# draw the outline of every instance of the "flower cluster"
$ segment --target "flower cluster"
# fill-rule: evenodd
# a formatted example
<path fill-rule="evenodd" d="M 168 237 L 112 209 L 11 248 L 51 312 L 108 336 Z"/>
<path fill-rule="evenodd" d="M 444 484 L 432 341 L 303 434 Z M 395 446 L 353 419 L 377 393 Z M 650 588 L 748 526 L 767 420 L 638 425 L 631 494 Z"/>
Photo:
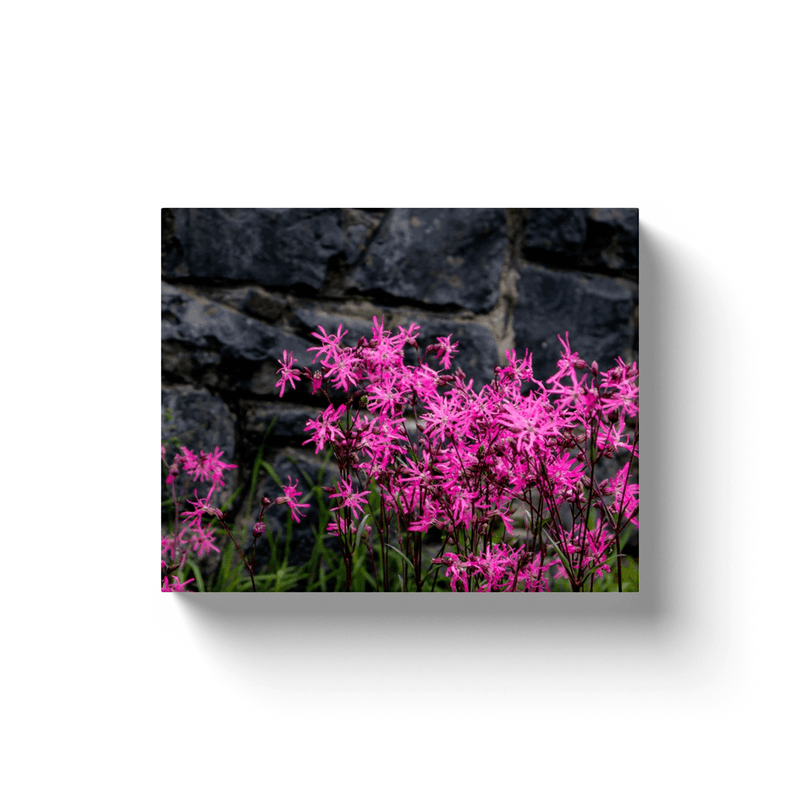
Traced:
<path fill-rule="evenodd" d="M 346 562 L 363 540 L 373 559 L 376 581 L 388 588 L 387 548 L 399 545 L 419 589 L 423 583 L 423 537 L 431 530 L 439 531 L 445 544 L 426 566 L 445 569 L 454 590 L 547 591 L 550 578 L 565 578 L 576 592 L 611 570 L 607 563 L 620 548 L 620 535 L 630 523 L 637 525 L 638 486 L 630 482 L 630 467 L 638 455 L 638 369 L 620 360 L 606 373 L 573 353 L 566 333 L 556 373 L 544 382 L 534 377 L 531 353 L 506 352 L 508 365 L 496 368 L 493 381 L 477 391 L 461 370 L 450 370 L 458 345 L 445 336 L 421 352 L 416 323 L 391 333 L 374 317 L 371 337 L 351 347 L 344 344 L 345 330 L 314 333 L 320 344 L 310 348 L 319 369 L 296 369 L 293 353 L 284 353 L 279 376 L 280 391 L 304 377 L 310 381 L 312 393 L 323 392 L 329 406 L 305 427 L 317 452 L 331 446 L 340 471 L 329 532 L 340 537 Z M 599 461 L 623 455 L 624 463 L 611 477 L 601 481 Z M 347 394 L 343 403 L 331 400 L 330 387 Z M 377 532 L 378 563 L 368 532 Z M 416 363 L 406 363 L 407 348 L 416 350 Z M 428 364 L 429 354 L 439 362 Z"/>
<path fill-rule="evenodd" d="M 451 578 L 450 583 L 452 591 L 470 591 L 470 577 L 477 592 L 506 591 L 525 591 L 532 592 L 549 590 L 547 565 L 541 553 L 531 554 L 526 552 L 521 548 L 514 548 L 505 543 L 497 543 L 487 546 L 483 552 L 461 556 L 455 553 L 447 553 L 432 561 L 446 566 L 446 575 Z"/>
<path fill-rule="evenodd" d="M 200 558 L 212 552 L 221 552 L 216 544 L 216 523 L 220 523 L 222 529 L 229 537 L 249 574 L 252 588 L 256 591 L 254 570 L 256 541 L 268 532 L 262 517 L 271 504 L 287 505 L 293 519 L 298 523 L 303 516 L 298 509 L 310 507 L 308 503 L 300 503 L 301 493 L 296 482 L 287 477 L 287 484 L 281 487 L 283 495 L 274 500 L 267 497 L 262 498 L 260 512 L 252 530 L 254 546 L 249 549 L 251 558 L 247 557 L 226 524 L 226 514 L 212 503 L 212 494 L 224 486 L 223 471 L 237 467 L 222 461 L 223 451 L 216 447 L 213 453 L 200 452 L 199 457 L 183 446 L 175 456 L 171 464 L 167 466 L 166 449 L 162 443 L 161 456 L 163 465 L 168 468 L 165 483 L 172 490 L 175 509 L 173 533 L 161 536 L 162 592 L 184 592 L 193 578 L 181 582 L 179 574 L 185 566 L 191 551 Z M 182 469 L 187 476 L 187 481 L 207 481 L 211 484 L 205 496 L 201 497 L 195 488 L 194 500 L 185 499 L 189 509 L 181 512 L 175 480 Z"/>
<path fill-rule="evenodd" d="M 204 517 L 220 520 L 224 513 L 212 504 L 212 494 L 224 486 L 223 471 L 237 467 L 222 461 L 223 451 L 217 447 L 212 454 L 201 450 L 199 455 L 184 447 L 175 456 L 171 464 L 167 466 L 165 445 L 161 444 L 161 462 L 168 467 L 165 484 L 172 488 L 176 515 L 173 534 L 161 537 L 162 592 L 182 592 L 193 579 L 181 583 L 176 573 L 183 569 L 190 550 L 200 557 L 219 550 L 215 543 L 215 531 L 212 523 L 204 524 Z M 189 480 L 210 482 L 211 486 L 204 497 L 199 497 L 196 488 L 194 494 L 195 499 L 186 501 L 193 508 L 180 513 L 182 524 L 178 519 L 179 508 L 175 482 L 182 469 Z"/>

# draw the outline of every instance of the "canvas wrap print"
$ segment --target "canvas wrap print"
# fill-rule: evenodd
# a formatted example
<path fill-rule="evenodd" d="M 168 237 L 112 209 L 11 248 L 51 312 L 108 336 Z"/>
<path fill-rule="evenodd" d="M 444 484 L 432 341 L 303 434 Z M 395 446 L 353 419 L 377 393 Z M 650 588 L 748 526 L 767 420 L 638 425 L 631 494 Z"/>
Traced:
<path fill-rule="evenodd" d="M 638 590 L 638 209 L 303 209 L 162 209 L 162 472 L 161 589 L 165 592 L 633 592 Z"/>

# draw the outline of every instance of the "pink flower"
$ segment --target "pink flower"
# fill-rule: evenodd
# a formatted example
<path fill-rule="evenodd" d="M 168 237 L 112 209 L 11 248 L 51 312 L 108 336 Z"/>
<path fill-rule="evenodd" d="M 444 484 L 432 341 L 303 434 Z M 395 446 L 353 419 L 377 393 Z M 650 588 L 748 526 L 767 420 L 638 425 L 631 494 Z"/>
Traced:
<path fill-rule="evenodd" d="M 399 334 L 402 338 L 404 344 L 413 345 L 415 344 L 421 327 L 416 323 L 412 322 L 407 329 L 400 325 L 398 327 Z"/>
<path fill-rule="evenodd" d="M 366 389 L 367 401 L 367 406 L 370 411 L 377 413 L 382 417 L 387 415 L 393 416 L 405 406 L 406 400 L 405 396 L 387 384 L 374 383 L 369 385 Z"/>
<path fill-rule="evenodd" d="M 574 458 L 570 457 L 568 453 L 563 453 L 546 466 L 547 475 L 551 482 L 556 500 L 567 499 L 576 499 L 581 485 L 581 478 L 583 474 L 583 469 Z"/>
<path fill-rule="evenodd" d="M 557 336 L 562 346 L 562 355 L 558 362 L 558 371 L 548 380 L 553 382 L 566 375 L 575 376 L 575 372 L 576 368 L 585 367 L 585 364 L 580 357 L 577 352 L 573 353 L 570 348 L 569 339 L 569 333 L 565 332 L 564 338 Z"/>
<path fill-rule="evenodd" d="M 194 581 L 194 578 L 190 578 L 182 583 L 179 580 L 178 576 L 174 575 L 170 576 L 165 576 L 162 582 L 161 592 L 185 592 L 188 584 Z M 171 584 L 170 581 L 174 581 Z"/>
<path fill-rule="evenodd" d="M 177 560 L 181 554 L 184 543 L 183 539 L 188 530 L 187 528 L 182 528 L 177 535 L 169 535 L 161 538 L 161 552 L 162 558 L 168 558 L 171 560 Z M 166 565 L 162 561 L 162 566 Z"/>
<path fill-rule="evenodd" d="M 237 468 L 236 465 L 223 463 L 220 458 L 225 453 L 217 446 L 212 454 L 201 451 L 199 458 L 190 450 L 184 447 L 182 459 L 183 469 L 191 474 L 194 481 L 203 480 L 212 482 L 212 488 L 217 489 L 225 486 L 222 476 L 222 470 Z"/>
<path fill-rule="evenodd" d="M 215 546 L 215 538 L 212 529 L 208 526 L 205 527 L 199 526 L 195 529 L 194 535 L 189 539 L 189 544 L 199 557 L 203 557 L 211 552 L 220 552 L 219 548 Z"/>
<path fill-rule="evenodd" d="M 336 408 L 332 405 L 327 408 L 317 420 L 309 420 L 304 429 L 313 431 L 313 436 L 302 443 L 314 442 L 316 446 L 315 452 L 319 453 L 327 443 L 331 443 L 344 438 L 342 432 L 337 423 L 346 410 L 346 405 L 344 404 Z"/>
<path fill-rule="evenodd" d="M 326 529 L 330 535 L 337 536 L 343 535 L 347 530 L 347 524 L 345 519 L 340 516 L 336 516 L 332 521 L 328 523 Z"/>
<path fill-rule="evenodd" d="M 616 367 L 603 374 L 600 386 L 603 391 L 601 404 L 605 413 L 610 414 L 616 412 L 623 417 L 632 417 L 638 415 L 638 387 L 634 382 L 638 375 L 637 363 L 627 365 L 618 357 Z"/>
<path fill-rule="evenodd" d="M 345 391 L 358 385 L 358 381 L 363 377 L 361 367 L 362 361 L 360 357 L 349 348 L 344 348 L 337 352 L 334 362 L 327 370 L 324 374 L 326 378 L 330 378 L 335 387 Z"/>
<path fill-rule="evenodd" d="M 425 364 L 413 370 L 407 380 L 408 386 L 421 398 L 426 399 L 435 394 L 439 383 L 439 374 L 434 370 Z"/>
<path fill-rule="evenodd" d="M 509 362 L 507 366 L 499 370 L 502 375 L 507 376 L 510 380 L 519 381 L 533 381 L 532 359 L 532 355 L 526 347 L 524 359 L 517 360 L 516 350 L 506 351 L 506 356 Z"/>
<path fill-rule="evenodd" d="M 294 390 L 295 384 L 301 377 L 301 373 L 299 369 L 293 368 L 293 365 L 296 361 L 293 356 L 293 350 L 287 355 L 287 351 L 283 350 L 283 359 L 278 362 L 282 365 L 277 372 L 280 376 L 276 384 L 276 388 L 280 388 L 279 398 L 283 396 L 287 381 Z"/>
<path fill-rule="evenodd" d="M 400 335 L 392 336 L 383 329 L 383 318 L 379 323 L 377 317 L 373 317 L 372 340 L 360 350 L 364 367 L 371 378 L 381 380 L 387 377 L 396 379 L 405 369 L 403 362 L 403 350 L 405 342 L 405 337 Z"/>
<path fill-rule="evenodd" d="M 473 414 L 473 409 L 465 406 L 464 398 L 458 394 L 451 391 L 442 396 L 432 394 L 428 400 L 428 410 L 420 416 L 420 420 L 426 423 L 424 430 L 426 435 L 430 437 L 435 441 L 440 441 L 449 436 L 462 437 L 470 425 L 470 418 Z"/>
<path fill-rule="evenodd" d="M 409 523 L 408 528 L 409 532 L 414 532 L 425 533 L 430 530 L 432 526 L 436 525 L 440 527 L 444 527 L 444 523 L 440 522 L 437 513 L 437 504 L 430 501 L 421 506 L 423 507 L 417 512 L 420 514 L 419 518 Z"/>
<path fill-rule="evenodd" d="M 311 335 L 323 343 L 319 346 L 307 348 L 309 352 L 318 351 L 313 360 L 314 364 L 320 357 L 323 365 L 330 366 L 334 364 L 339 350 L 339 346 L 343 338 L 348 332 L 347 330 L 342 331 L 342 326 L 340 323 L 336 334 L 327 334 L 321 325 L 318 326 L 321 334 L 314 332 Z"/>
<path fill-rule="evenodd" d="M 522 453 L 533 458 L 538 449 L 545 447 L 547 438 L 557 432 L 558 426 L 551 409 L 544 398 L 528 396 L 515 402 L 507 402 L 503 404 L 503 412 L 497 416 L 498 422 L 508 430 L 518 453 Z"/>
<path fill-rule="evenodd" d="M 547 579 L 547 568 L 551 565 L 544 563 L 540 553 L 533 555 L 520 548 L 514 548 L 504 543 L 487 545 L 484 551 L 460 557 L 453 553 L 447 553 L 440 559 L 433 559 L 433 563 L 447 564 L 446 575 L 451 577 L 451 591 L 469 591 L 468 581 L 471 575 L 476 584 L 476 591 L 481 592 L 501 591 L 506 592 L 521 591 L 534 592 L 549 591 Z"/>
<path fill-rule="evenodd" d="M 292 518 L 295 522 L 300 522 L 303 515 L 299 514 L 298 509 L 304 507 L 311 507 L 308 503 L 303 504 L 296 502 L 296 498 L 300 497 L 302 494 L 297 488 L 298 481 L 296 479 L 293 487 L 291 483 L 291 477 L 287 475 L 287 484 L 281 487 L 284 492 L 284 497 L 276 499 L 276 504 L 287 504 L 290 510 Z"/>
<path fill-rule="evenodd" d="M 196 499 L 186 501 L 190 504 L 195 506 L 194 510 L 184 512 L 180 513 L 182 517 L 189 517 L 191 525 L 199 524 L 200 520 L 205 513 L 219 518 L 223 515 L 221 510 L 212 506 L 210 500 L 214 490 L 212 486 L 205 498 L 199 499 L 196 488 L 194 492 Z"/>
<path fill-rule="evenodd" d="M 634 516 L 639 507 L 638 495 L 639 485 L 629 483 L 629 463 L 626 463 L 608 483 L 609 487 L 614 495 L 614 500 L 611 506 L 611 511 L 619 515 L 620 519 L 632 523 L 638 527 L 638 519 Z"/>
<path fill-rule="evenodd" d="M 331 498 L 341 498 L 341 504 L 335 507 L 331 508 L 331 512 L 347 508 L 351 509 L 358 517 L 361 513 L 366 502 L 363 498 L 369 497 L 370 491 L 358 492 L 354 491 L 351 479 L 340 478 L 338 486 L 339 492 L 331 495 Z"/>
<path fill-rule="evenodd" d="M 452 334 L 445 337 L 437 337 L 437 344 L 431 346 L 436 354 L 443 368 L 446 370 L 450 369 L 452 356 L 457 352 L 459 344 L 450 342 Z"/>

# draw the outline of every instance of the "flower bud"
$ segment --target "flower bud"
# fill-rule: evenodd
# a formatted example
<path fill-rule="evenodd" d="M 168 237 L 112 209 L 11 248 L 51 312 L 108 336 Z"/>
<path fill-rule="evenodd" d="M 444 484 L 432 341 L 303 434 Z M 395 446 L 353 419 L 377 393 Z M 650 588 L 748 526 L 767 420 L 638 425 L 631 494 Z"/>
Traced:
<path fill-rule="evenodd" d="M 258 539 L 261 535 L 265 533 L 266 528 L 265 523 L 261 522 L 256 522 L 253 527 L 253 538 Z"/>

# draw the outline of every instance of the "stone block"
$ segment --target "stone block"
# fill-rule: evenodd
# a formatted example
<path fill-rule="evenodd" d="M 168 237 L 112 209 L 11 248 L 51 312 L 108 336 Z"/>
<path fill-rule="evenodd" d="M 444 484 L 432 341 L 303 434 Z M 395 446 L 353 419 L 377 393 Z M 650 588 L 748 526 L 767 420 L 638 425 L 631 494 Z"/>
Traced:
<path fill-rule="evenodd" d="M 528 210 L 523 235 L 523 248 L 535 255 L 544 253 L 560 256 L 575 256 L 582 250 L 586 238 L 588 209 L 541 208 Z"/>
<path fill-rule="evenodd" d="M 323 285 L 329 260 L 345 251 L 341 209 L 170 209 L 166 216 L 162 215 L 162 255 L 162 269 L 164 277 L 210 278 L 231 281 L 245 281 L 269 287 L 309 287 L 318 291 Z"/>
<path fill-rule="evenodd" d="M 309 419 L 316 419 L 322 408 L 286 402 L 264 402 L 242 401 L 242 432 L 255 454 L 271 424 L 272 429 L 265 443 L 268 447 L 285 446 L 289 444 L 299 447 L 310 437 L 310 433 L 304 429 Z M 313 452 L 313 443 L 306 446 Z"/>
<path fill-rule="evenodd" d="M 637 208 L 620 209 L 591 209 L 589 213 L 586 244 L 579 265 L 593 267 L 619 272 L 638 280 L 638 264 L 639 213 Z"/>
<path fill-rule="evenodd" d="M 293 351 L 301 366 L 310 366 L 312 355 L 307 353 L 308 342 L 293 334 L 276 327 L 268 325 L 223 305 L 198 296 L 194 296 L 162 282 L 162 343 L 177 342 L 193 346 L 201 350 L 218 350 L 223 359 L 239 359 L 249 361 L 262 361 L 266 359 L 280 359 L 284 350 Z"/>
<path fill-rule="evenodd" d="M 519 297 L 514 316 L 515 349 L 520 356 L 527 347 L 533 354 L 534 375 L 540 380 L 550 377 L 556 369 L 561 350 L 557 337 L 569 331 L 572 350 L 577 351 L 588 362 L 597 361 L 601 369 L 609 369 L 614 365 L 616 355 L 629 360 L 638 349 L 637 334 L 632 320 L 638 300 L 638 287 L 633 283 L 620 278 L 559 271 L 528 264 L 520 264 Z"/>
<path fill-rule="evenodd" d="M 505 259 L 507 239 L 504 209 L 392 209 L 375 239 L 369 244 L 365 258 L 353 271 L 347 283 L 347 287 L 366 293 L 382 293 L 398 300 L 406 300 L 433 305 L 452 305 L 478 312 L 488 311 L 496 304 L 499 293 L 499 281 Z"/>

